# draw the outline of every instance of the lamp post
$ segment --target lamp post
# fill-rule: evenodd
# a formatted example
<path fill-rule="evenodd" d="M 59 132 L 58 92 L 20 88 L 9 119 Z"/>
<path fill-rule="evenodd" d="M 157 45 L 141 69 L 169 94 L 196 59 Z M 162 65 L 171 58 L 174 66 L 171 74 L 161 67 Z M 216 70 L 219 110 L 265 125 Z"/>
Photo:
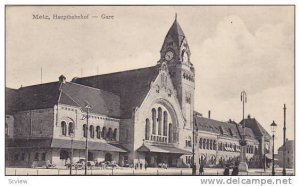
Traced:
<path fill-rule="evenodd" d="M 243 104 L 243 124 L 242 126 L 243 130 L 242 139 L 240 141 L 241 149 L 240 156 L 239 171 L 242 172 L 248 172 L 248 166 L 246 160 L 246 148 L 247 142 L 245 138 L 245 122 L 244 115 L 245 107 L 245 103 L 247 103 L 247 95 L 245 91 L 242 91 L 241 94 L 241 100 Z"/>
<path fill-rule="evenodd" d="M 87 104 L 85 108 L 87 109 L 87 114 L 86 118 L 87 122 L 86 127 L 86 138 L 85 153 L 85 175 L 87 175 L 87 168 L 88 152 L 88 129 L 89 113 L 89 109 L 92 107 L 88 105 L 90 104 Z"/>
<path fill-rule="evenodd" d="M 272 136 L 273 141 L 272 156 L 272 176 L 276 175 L 275 174 L 274 159 L 274 141 L 275 135 L 277 124 L 273 121 L 271 125 L 269 126 L 271 126 Z"/>
<path fill-rule="evenodd" d="M 283 135 L 283 176 L 286 176 L 286 160 L 285 162 L 286 158 L 286 106 L 284 103 L 284 109 L 283 107 L 284 113 L 284 120 Z"/>
<path fill-rule="evenodd" d="M 195 129 L 197 133 L 198 131 L 198 129 L 196 121 L 196 117 L 197 116 L 193 115 L 193 120 L 192 135 L 193 139 L 192 140 L 192 175 L 196 175 L 196 171 L 195 156 L 195 137 L 197 137 L 197 135 L 195 135 Z"/>
<path fill-rule="evenodd" d="M 72 171 L 73 161 L 73 142 L 74 134 L 74 130 L 73 128 L 70 134 L 71 140 L 71 151 L 70 166 L 70 175 L 72 175 Z"/>

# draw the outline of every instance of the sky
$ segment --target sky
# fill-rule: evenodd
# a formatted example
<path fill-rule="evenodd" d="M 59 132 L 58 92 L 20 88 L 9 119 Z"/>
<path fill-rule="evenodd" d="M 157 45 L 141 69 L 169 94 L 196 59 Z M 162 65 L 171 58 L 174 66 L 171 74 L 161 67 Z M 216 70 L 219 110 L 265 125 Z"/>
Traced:
<path fill-rule="evenodd" d="M 195 109 L 206 117 L 209 109 L 213 119 L 224 121 L 232 119 L 238 122 L 242 120 L 242 104 L 240 98 L 241 91 L 245 90 L 247 94 L 247 102 L 245 106 L 245 117 L 249 114 L 254 117 L 270 132 L 270 125 L 273 120 L 278 124 L 275 140 L 276 150 L 283 142 L 283 104 L 287 106 L 287 139 L 294 139 L 294 7 L 290 6 L 145 6 L 134 7 L 114 6 L 95 7 L 91 6 L 78 7 L 57 6 L 43 7 L 25 6 L 27 7 L 6 7 L 6 86 L 12 88 L 56 81 L 61 74 L 65 75 L 68 82 L 74 77 L 88 76 L 147 67 L 156 65 L 160 57 L 160 50 L 167 32 L 172 24 L 177 12 L 177 19 L 185 34 L 191 51 L 191 61 L 196 69 L 195 84 Z M 80 20 L 53 20 L 52 15 L 75 15 L 88 15 L 90 19 Z M 33 19 L 33 15 L 48 15 L 51 19 Z M 114 16 L 113 19 L 100 19 L 103 14 L 107 16 Z"/>

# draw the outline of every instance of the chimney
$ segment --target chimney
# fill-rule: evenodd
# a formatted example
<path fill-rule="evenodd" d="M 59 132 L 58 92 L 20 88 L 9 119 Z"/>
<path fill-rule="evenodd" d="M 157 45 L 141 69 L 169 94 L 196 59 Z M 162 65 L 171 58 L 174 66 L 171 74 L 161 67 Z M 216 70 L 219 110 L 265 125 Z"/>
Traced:
<path fill-rule="evenodd" d="M 251 119 L 251 115 L 249 113 L 248 115 L 248 119 Z"/>
<path fill-rule="evenodd" d="M 208 119 L 212 118 L 211 117 L 211 111 L 209 109 L 208 114 Z"/>
<path fill-rule="evenodd" d="M 66 77 L 64 75 L 60 75 L 62 76 L 59 76 L 59 82 L 64 83 L 66 82 Z"/>

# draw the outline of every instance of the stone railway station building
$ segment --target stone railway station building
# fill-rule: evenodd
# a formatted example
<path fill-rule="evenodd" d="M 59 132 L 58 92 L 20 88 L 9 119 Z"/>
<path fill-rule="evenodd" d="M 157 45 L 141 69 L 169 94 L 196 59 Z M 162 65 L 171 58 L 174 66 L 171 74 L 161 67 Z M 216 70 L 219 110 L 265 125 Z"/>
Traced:
<path fill-rule="evenodd" d="M 146 163 L 151 167 L 156 167 L 161 163 L 165 163 L 172 167 L 189 167 L 191 163 L 193 128 L 196 132 L 195 139 L 195 164 L 203 163 L 207 166 L 222 166 L 227 162 L 237 160 L 240 155 L 240 143 L 242 132 L 242 125 L 233 121 L 223 122 L 204 117 L 194 110 L 195 70 L 190 60 L 191 52 L 186 38 L 177 20 L 175 19 L 164 40 L 160 53 L 160 58 L 155 66 L 139 69 L 95 76 L 75 78 L 68 82 L 63 75 L 59 77 L 59 81 L 24 87 L 17 89 L 6 88 L 6 121 L 5 125 L 6 143 L 6 166 L 30 167 L 34 162 L 41 165 L 49 160 L 58 166 L 64 166 L 66 161 L 70 156 L 71 146 L 74 150 L 74 163 L 85 156 L 85 142 L 88 137 L 88 161 L 115 161 L 122 166 L 126 164 Z M 247 160 L 250 167 L 262 167 L 264 162 L 270 158 L 272 150 L 271 137 L 256 119 L 249 116 L 245 120 L 246 126 L 247 152 Z M 89 112 L 86 105 L 90 106 Z M 87 112 L 89 117 L 87 122 Z"/>

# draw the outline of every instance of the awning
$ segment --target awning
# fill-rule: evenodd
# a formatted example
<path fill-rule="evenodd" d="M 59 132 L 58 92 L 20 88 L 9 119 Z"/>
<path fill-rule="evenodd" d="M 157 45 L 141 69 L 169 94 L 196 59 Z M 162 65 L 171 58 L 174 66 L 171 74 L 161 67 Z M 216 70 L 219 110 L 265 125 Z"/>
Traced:
<path fill-rule="evenodd" d="M 181 149 L 173 146 L 168 146 L 152 145 L 143 145 L 136 150 L 139 152 L 156 152 L 161 153 L 178 154 L 184 154 L 188 155 L 192 154 L 192 153 L 186 150 Z"/>
<path fill-rule="evenodd" d="M 265 157 L 268 159 L 272 160 L 272 155 L 268 154 L 265 154 Z"/>
<path fill-rule="evenodd" d="M 112 144 L 105 143 L 101 142 L 96 142 L 88 141 L 88 149 L 91 150 L 109 151 L 112 152 L 126 152 L 128 151 L 124 148 L 120 148 L 120 145 L 118 145 L 118 147 Z M 57 139 L 53 139 L 52 142 L 51 147 L 56 148 L 71 148 L 71 140 Z M 72 145 L 73 147 L 73 149 L 85 149 L 86 143 L 85 141 L 78 141 L 74 140 Z"/>

